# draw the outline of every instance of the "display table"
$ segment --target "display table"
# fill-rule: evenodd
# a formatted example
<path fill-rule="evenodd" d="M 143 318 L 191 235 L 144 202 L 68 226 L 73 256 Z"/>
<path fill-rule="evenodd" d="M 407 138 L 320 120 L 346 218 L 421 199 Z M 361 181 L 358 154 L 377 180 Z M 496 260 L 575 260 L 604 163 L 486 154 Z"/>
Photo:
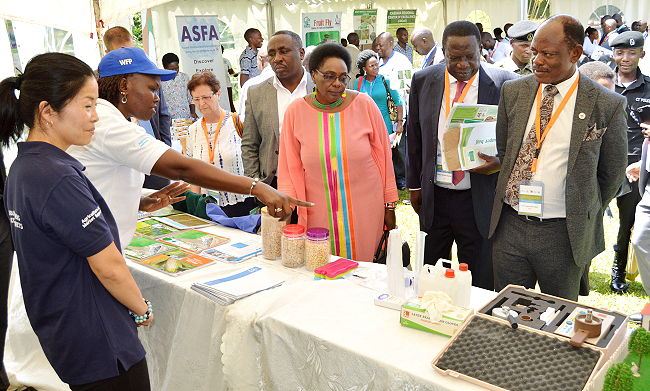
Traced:
<path fill-rule="evenodd" d="M 233 265 L 218 263 L 179 277 L 172 277 L 138 264 L 127 261 L 130 269 L 144 296 L 153 303 L 155 318 L 150 327 L 139 328 L 139 336 L 146 350 L 152 390 L 222 390 L 347 389 L 361 388 L 389 390 L 420 389 L 451 390 L 481 390 L 476 385 L 437 374 L 429 364 L 447 342 L 448 338 L 401 326 L 398 311 L 376 306 L 373 301 L 378 292 L 348 281 L 313 281 L 313 273 L 304 268 L 290 269 L 282 267 L 280 261 L 269 261 L 258 257 Z M 31 385 L 40 390 L 68 390 L 67 386 L 60 381 L 47 361 L 25 315 L 17 274 L 18 267 L 14 267 L 5 365 L 14 385 Z M 256 294 L 224 307 L 190 289 L 192 283 L 206 280 L 235 269 L 252 265 L 264 266 L 283 271 L 290 277 L 282 286 Z M 206 231 L 234 239 L 244 239 L 250 234 L 219 226 L 211 226 Z M 496 293 L 473 287 L 472 306 L 477 308 L 492 299 Z M 382 268 L 381 264 L 366 266 Z"/>

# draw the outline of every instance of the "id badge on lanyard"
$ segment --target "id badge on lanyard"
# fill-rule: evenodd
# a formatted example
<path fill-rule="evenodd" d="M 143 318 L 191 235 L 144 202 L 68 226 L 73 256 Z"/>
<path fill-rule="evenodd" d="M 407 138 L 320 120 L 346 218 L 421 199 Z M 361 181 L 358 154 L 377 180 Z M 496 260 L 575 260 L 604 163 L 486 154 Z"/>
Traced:
<path fill-rule="evenodd" d="M 518 214 L 523 215 L 541 217 L 543 213 L 544 183 L 540 181 L 530 180 L 522 180 L 519 184 L 519 195 Z"/>

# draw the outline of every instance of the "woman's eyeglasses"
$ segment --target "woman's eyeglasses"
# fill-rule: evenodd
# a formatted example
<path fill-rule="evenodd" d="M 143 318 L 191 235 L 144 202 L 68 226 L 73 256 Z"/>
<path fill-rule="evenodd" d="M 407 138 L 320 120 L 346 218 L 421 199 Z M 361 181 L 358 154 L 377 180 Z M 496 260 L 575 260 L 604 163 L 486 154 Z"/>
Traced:
<path fill-rule="evenodd" d="M 211 101 L 215 95 L 213 92 L 213 94 L 206 96 L 204 96 L 192 98 L 192 101 L 196 104 L 200 103 L 202 100 L 207 101 Z"/>
<path fill-rule="evenodd" d="M 324 74 L 317 69 L 316 68 L 316 72 L 317 72 L 323 77 L 326 82 L 331 83 L 338 79 L 338 81 L 342 84 L 346 85 L 349 81 L 351 78 L 347 74 L 339 76 L 330 73 Z"/>

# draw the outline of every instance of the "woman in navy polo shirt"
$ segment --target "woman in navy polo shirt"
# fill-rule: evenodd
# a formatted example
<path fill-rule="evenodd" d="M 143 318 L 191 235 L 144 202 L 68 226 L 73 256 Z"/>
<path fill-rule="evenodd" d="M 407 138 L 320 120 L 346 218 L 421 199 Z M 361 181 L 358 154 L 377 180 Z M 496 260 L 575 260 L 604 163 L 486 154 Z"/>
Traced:
<path fill-rule="evenodd" d="M 90 142 L 98 118 L 95 108 L 98 97 L 97 82 L 90 67 L 75 57 L 59 53 L 46 53 L 35 57 L 27 64 L 24 74 L 3 80 L 0 84 L 0 140 L 6 145 L 20 137 L 25 124 L 29 129 L 27 141 L 18 143 L 18 155 L 11 168 L 4 193 L 5 207 L 10 220 L 27 315 L 49 361 L 61 379 L 70 385 L 72 390 L 150 390 L 144 349 L 137 337 L 136 325 L 148 325 L 153 316 L 150 304 L 143 298 L 120 252 L 117 226 L 104 200 L 83 173 L 84 166 L 65 152 L 70 145 L 84 145 Z"/>

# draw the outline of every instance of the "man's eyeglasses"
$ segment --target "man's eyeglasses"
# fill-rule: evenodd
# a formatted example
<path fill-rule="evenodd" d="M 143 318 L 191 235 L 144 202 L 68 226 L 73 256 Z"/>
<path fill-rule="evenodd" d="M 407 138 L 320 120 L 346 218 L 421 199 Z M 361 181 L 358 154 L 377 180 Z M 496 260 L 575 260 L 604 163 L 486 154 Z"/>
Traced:
<path fill-rule="evenodd" d="M 198 104 L 199 103 L 203 100 L 206 101 L 211 101 L 215 94 L 213 92 L 213 94 L 206 96 L 204 96 L 193 98 L 192 99 L 193 102 Z"/>
<path fill-rule="evenodd" d="M 340 76 L 328 73 L 329 74 L 324 74 L 317 69 L 316 68 L 316 72 L 317 72 L 323 77 L 326 82 L 331 83 L 338 79 L 340 83 L 346 85 L 349 81 L 351 78 L 347 74 Z"/>

